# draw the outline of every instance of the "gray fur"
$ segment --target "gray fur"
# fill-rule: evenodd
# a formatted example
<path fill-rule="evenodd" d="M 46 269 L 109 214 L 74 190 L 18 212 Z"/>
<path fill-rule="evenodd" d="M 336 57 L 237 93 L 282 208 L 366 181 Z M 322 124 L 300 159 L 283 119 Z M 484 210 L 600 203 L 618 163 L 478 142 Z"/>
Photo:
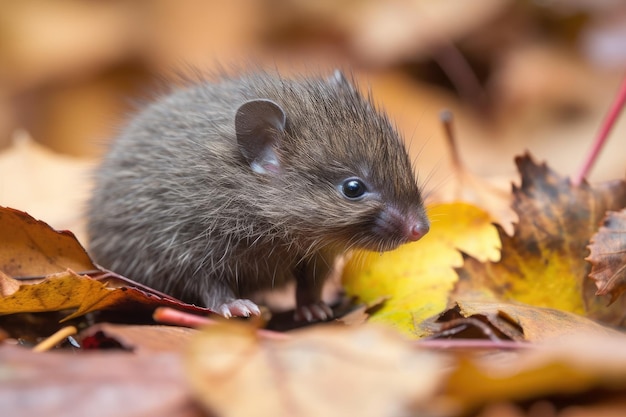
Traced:
<path fill-rule="evenodd" d="M 343 77 L 284 79 L 275 74 L 260 72 L 211 84 L 206 82 L 174 92 L 149 106 L 132 119 L 113 144 L 96 173 L 94 191 L 88 207 L 88 228 L 91 254 L 101 265 L 186 301 L 215 308 L 224 303 L 298 278 L 298 304 L 318 302 L 320 288 L 335 257 L 352 247 L 381 251 L 392 249 L 408 240 L 403 229 L 408 224 L 421 224 L 424 231 L 428 226 L 420 193 L 405 149 L 387 118 L 375 109 L 370 100 L 362 97 Z M 253 170 L 236 143 L 235 116 L 242 103 L 257 99 L 269 100 L 280 106 L 286 116 L 284 130 L 273 130 L 272 150 L 278 158 L 280 171 L 263 173 Z M 361 201 L 351 201 L 342 196 L 338 186 L 348 177 L 362 177 L 370 191 Z"/>

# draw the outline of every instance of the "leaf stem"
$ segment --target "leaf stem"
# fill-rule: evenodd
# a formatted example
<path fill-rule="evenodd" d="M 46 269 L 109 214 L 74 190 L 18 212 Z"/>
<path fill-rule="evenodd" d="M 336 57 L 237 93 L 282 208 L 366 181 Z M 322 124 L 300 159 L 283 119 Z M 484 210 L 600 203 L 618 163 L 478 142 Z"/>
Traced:
<path fill-rule="evenodd" d="M 605 119 L 602 124 L 597 136 L 585 160 L 572 182 L 575 186 L 580 185 L 587 176 L 597 159 L 599 152 L 603 147 L 609 134 L 626 103 L 626 77 L 624 77 L 616 97 Z"/>
<path fill-rule="evenodd" d="M 459 153 L 454 130 L 454 120 L 453 113 L 449 110 L 446 109 L 440 112 L 440 120 L 443 126 L 445 133 L 445 137 L 449 147 L 452 165 L 455 170 L 460 171 L 464 169 Z"/>

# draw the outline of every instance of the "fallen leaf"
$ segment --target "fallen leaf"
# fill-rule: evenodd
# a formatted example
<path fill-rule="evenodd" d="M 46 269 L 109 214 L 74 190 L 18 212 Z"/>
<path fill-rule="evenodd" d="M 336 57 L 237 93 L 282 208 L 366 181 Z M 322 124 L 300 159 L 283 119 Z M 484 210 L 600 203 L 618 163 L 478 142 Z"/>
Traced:
<path fill-rule="evenodd" d="M 375 313 L 383 307 L 388 299 L 387 297 L 381 297 L 368 304 L 362 304 L 357 306 L 357 307 L 346 314 L 341 316 L 336 319 L 337 322 L 347 325 L 352 326 L 365 324 L 369 319 L 371 315 Z"/>
<path fill-rule="evenodd" d="M 134 23 L 133 17 L 138 11 L 136 5 L 108 3 L 100 4 L 90 4 L 70 3 L 53 5 L 44 1 L 31 0 L 12 4 L 3 5 L 3 12 L 0 21 L 6 41 L 0 51 L 0 57 L 7 67 L 8 85 L 13 89 L 29 89 L 52 80 L 77 78 L 96 71 L 103 67 L 119 62 L 121 57 L 128 56 L 134 52 L 137 44 L 128 40 L 136 39 L 141 26 Z"/>
<path fill-rule="evenodd" d="M 105 323 L 101 323 L 90 327 L 80 334 L 79 339 L 83 341 L 97 334 L 116 341 L 123 347 L 136 353 L 167 352 L 180 352 L 187 347 L 192 336 L 198 332 L 196 330 L 182 327 L 158 325 L 128 325 Z"/>
<path fill-rule="evenodd" d="M 602 226 L 599 230 L 592 238 L 589 247 L 590 255 L 585 259 L 591 263 L 591 270 L 589 277 L 594 280 L 598 289 L 596 294 L 601 295 L 611 294 L 611 304 L 626 290 L 626 209 L 619 212 L 609 212 L 606 217 Z"/>
<path fill-rule="evenodd" d="M 14 293 L 19 287 L 21 285 L 20 282 L 12 278 L 4 273 L 0 269 L 0 297 L 7 296 Z"/>
<path fill-rule="evenodd" d="M 271 340 L 260 337 L 252 327 L 230 322 L 207 328 L 193 339 L 186 360 L 186 367 L 191 387 L 200 403 L 211 413 L 223 417 L 248 416 L 324 416 L 328 417 L 352 415 L 381 417 L 404 415 L 416 404 L 421 404 L 434 394 L 441 378 L 442 359 L 430 353 L 416 350 L 403 338 L 391 330 L 372 326 L 351 327 L 319 326 L 293 332 L 288 340 Z"/>
<path fill-rule="evenodd" d="M 103 284 L 89 277 L 79 275 L 70 270 L 50 276 L 40 283 L 20 286 L 16 292 L 0 299 L 0 314 L 29 313 L 37 312 L 58 311 L 77 308 L 76 312 L 65 319 L 69 319 L 95 310 L 92 306 L 96 306 L 109 297 L 119 297 L 120 294 L 108 288 Z"/>
<path fill-rule="evenodd" d="M 339 44 L 348 46 L 347 52 L 370 64 L 383 65 L 423 56 L 442 43 L 442 39 L 451 40 L 462 37 L 496 16 L 508 7 L 510 1 L 484 0 L 474 2 L 470 5 L 461 0 L 434 1 L 430 0 L 416 1 L 393 1 L 389 2 L 363 1 L 337 2 L 326 0 L 313 2 L 285 1 L 277 11 L 272 1 L 266 1 L 264 13 L 265 30 L 273 40 L 287 39 L 291 40 L 296 32 L 300 37 L 308 36 L 319 41 L 329 38 Z"/>
<path fill-rule="evenodd" d="M 0 380 L 0 407 L 3 415 L 14 417 L 49 416 L 80 417 L 84 416 L 97 417 L 117 416 L 122 417 L 144 416 L 165 417 L 199 417 L 203 415 L 193 403 L 185 385 L 179 355 L 171 353 L 144 355 L 114 352 L 103 354 L 78 355 L 72 352 L 36 353 L 23 348 L 5 345 L 0 347 L 0 372 L 3 376 Z"/>
<path fill-rule="evenodd" d="M 91 312 L 102 310 L 131 311 L 138 317 L 142 311 L 149 316 L 156 307 L 167 306 L 184 311 L 207 315 L 211 310 L 187 304 L 118 275 L 98 268 L 91 260 L 86 252 L 70 231 L 58 232 L 45 223 L 34 219 L 26 213 L 8 208 L 0 207 L 0 228 L 3 232 L 0 237 L 0 315 L 75 310 L 61 321 L 67 321 Z M 78 274 L 74 270 L 92 273 L 96 278 Z M 36 278 L 33 284 L 25 284 L 24 277 Z M 10 275 L 22 278 L 21 282 L 14 280 Z"/>
<path fill-rule="evenodd" d="M 493 360 L 493 356 L 479 357 L 463 357 L 455 367 L 442 391 L 446 404 L 456 411 L 456 415 L 461 415 L 480 406 L 506 401 L 532 401 L 558 396 L 563 402 L 568 394 L 575 398 L 587 393 L 586 403 L 594 398 L 593 394 L 602 391 L 622 399 L 626 393 L 626 338 L 623 334 L 603 335 L 595 334 L 591 338 L 583 332 L 577 332 L 566 337 L 544 342 L 533 349 L 519 352 L 514 359 L 509 357 L 505 360 Z M 606 396 L 596 395 L 597 401 L 606 400 Z"/>
<path fill-rule="evenodd" d="M 381 254 L 368 252 L 356 253 L 348 262 L 344 269 L 343 281 L 347 292 L 365 302 L 369 303 L 383 296 L 389 297 L 380 310 L 372 314 L 371 321 L 388 324 L 413 337 L 420 336 L 419 322 L 444 310 L 447 305 L 449 295 L 457 279 L 453 268 L 462 265 L 462 256 L 458 249 L 471 253 L 482 259 L 499 259 L 499 241 L 494 227 L 488 214 L 476 207 L 465 203 L 438 204 L 427 209 L 432 222 L 431 230 L 421 241 L 405 245 L 393 251 Z"/>
<path fill-rule="evenodd" d="M 0 315 L 57 311 L 76 309 L 73 313 L 66 316 L 62 321 L 66 321 L 94 311 L 103 310 L 133 311 L 136 315 L 141 311 L 147 311 L 151 313 L 156 307 L 167 306 L 186 311 L 208 314 L 210 310 L 183 303 L 172 298 L 163 298 L 134 287 L 127 287 L 111 288 L 104 282 L 99 281 L 87 276 L 81 276 L 70 270 L 65 272 L 50 276 L 40 283 L 20 286 L 16 292 L 6 297 L 0 298 Z"/>
<path fill-rule="evenodd" d="M 56 231 L 47 224 L 36 219 L 24 212 L 6 207 L 0 207 L 0 266 L 0 271 L 12 277 L 41 277 L 65 271 L 67 269 L 83 272 L 92 271 L 98 269 L 72 233 L 68 231 Z"/>
<path fill-rule="evenodd" d="M 0 203 L 5 206 L 18 208 L 36 218 L 45 218 L 47 223 L 53 225 L 58 229 L 69 229 L 84 242 L 86 237 L 85 224 L 82 218 L 84 203 L 84 197 L 88 196 L 90 172 L 93 168 L 95 161 L 67 156 L 53 151 L 37 142 L 24 130 L 16 130 L 10 137 L 10 146 L 0 152 Z"/>
<path fill-rule="evenodd" d="M 569 180 L 558 175 L 543 164 L 536 164 L 528 154 L 516 159 L 522 178 L 521 187 L 514 187 L 514 200 L 513 207 L 519 217 L 519 223 L 515 225 L 515 235 L 509 236 L 499 227 L 498 231 L 502 242 L 502 259 L 498 262 L 482 262 L 469 256 L 465 260 L 463 267 L 458 269 L 459 281 L 454 296 L 461 300 L 465 294 L 476 292 L 490 292 L 492 297 L 505 301 L 512 300 L 536 306 L 552 308 L 600 318 L 612 323 L 622 321 L 623 313 L 617 310 L 606 311 L 605 307 L 593 294 L 589 294 L 589 266 L 585 261 L 587 243 L 607 211 L 626 207 L 626 181 L 615 181 L 594 186 L 584 183 L 577 187 L 572 186 Z"/>
<path fill-rule="evenodd" d="M 431 338 L 464 338 L 537 342 L 566 337 L 575 333 L 585 333 L 591 338 L 609 335 L 616 335 L 620 333 L 577 314 L 550 308 L 537 307 L 519 303 L 506 303 L 494 301 L 476 301 L 460 300 L 455 302 L 453 306 L 444 312 L 421 323 L 424 333 L 430 333 Z"/>

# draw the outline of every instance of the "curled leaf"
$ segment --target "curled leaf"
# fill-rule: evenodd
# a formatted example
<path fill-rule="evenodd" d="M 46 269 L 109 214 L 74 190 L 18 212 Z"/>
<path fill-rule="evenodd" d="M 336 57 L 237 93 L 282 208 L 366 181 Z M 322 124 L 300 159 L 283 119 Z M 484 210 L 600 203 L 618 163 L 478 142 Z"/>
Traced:
<path fill-rule="evenodd" d="M 555 309 L 539 307 L 518 303 L 491 301 L 473 301 L 464 300 L 455 302 L 453 306 L 441 314 L 423 322 L 421 326 L 425 332 L 430 332 L 432 338 L 462 338 L 485 339 L 504 341 L 525 341 L 535 342 L 558 338 L 577 333 L 583 333 L 592 337 L 601 337 L 620 334 L 611 329 L 579 315 Z"/>
<path fill-rule="evenodd" d="M 606 217 L 602 226 L 599 230 L 592 238 L 589 246 L 590 256 L 586 258 L 592 265 L 589 277 L 594 280 L 598 289 L 596 295 L 602 295 L 611 294 L 611 304 L 626 290 L 626 209 L 619 212 L 609 212 Z"/>
<path fill-rule="evenodd" d="M 20 286 L 17 291 L 7 297 L 0 297 L 0 315 L 5 315 L 19 313 L 31 313 L 70 310 L 76 310 L 63 319 L 63 321 L 72 319 L 94 311 L 115 309 L 120 310 L 132 311 L 136 314 L 141 311 L 152 311 L 159 306 L 169 306 L 187 311 L 208 313 L 209 310 L 186 304 L 170 298 L 163 298 L 134 287 L 110 287 L 105 280 L 100 281 L 87 276 L 79 275 L 68 269 L 68 271 L 50 276 L 40 283 Z"/>
<path fill-rule="evenodd" d="M 21 211 L 0 206 L 0 271 L 12 277 L 41 277 L 65 271 L 67 269 L 84 272 L 98 269 L 72 233 L 68 231 L 56 231 L 44 222 L 40 221 Z"/>

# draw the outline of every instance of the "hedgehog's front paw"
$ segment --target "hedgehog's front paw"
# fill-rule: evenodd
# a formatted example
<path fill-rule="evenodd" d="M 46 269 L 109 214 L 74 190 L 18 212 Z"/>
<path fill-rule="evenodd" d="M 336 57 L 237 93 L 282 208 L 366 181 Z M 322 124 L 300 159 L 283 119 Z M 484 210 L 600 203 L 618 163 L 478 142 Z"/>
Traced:
<path fill-rule="evenodd" d="M 237 317 L 249 317 L 253 315 L 257 316 L 261 314 L 259 307 L 253 302 L 247 299 L 236 299 L 222 304 L 217 307 L 216 312 L 226 318 Z"/>

